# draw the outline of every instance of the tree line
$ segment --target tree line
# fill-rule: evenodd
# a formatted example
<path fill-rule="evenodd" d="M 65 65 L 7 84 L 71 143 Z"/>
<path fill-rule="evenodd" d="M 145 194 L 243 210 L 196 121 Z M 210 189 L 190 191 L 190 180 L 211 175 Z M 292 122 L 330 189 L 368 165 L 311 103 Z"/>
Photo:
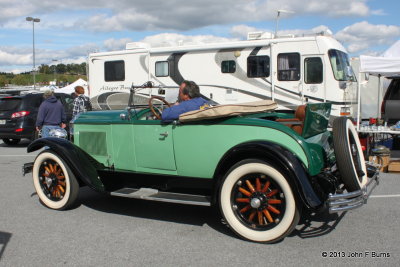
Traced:
<path fill-rule="evenodd" d="M 38 66 L 36 75 L 35 79 L 37 84 L 45 85 L 55 80 L 57 84 L 63 86 L 66 84 L 73 82 L 79 78 L 86 79 L 86 62 L 79 64 L 64 64 L 50 65 L 42 64 Z M 8 73 L 4 72 L 0 72 L 0 87 L 4 87 L 8 85 L 13 85 L 24 86 L 33 84 L 33 77 L 31 72 L 26 72 L 18 74 Z"/>
<path fill-rule="evenodd" d="M 86 62 L 79 64 L 62 64 L 62 63 L 55 65 L 51 65 L 41 64 L 38 68 L 38 73 L 49 74 L 55 74 L 53 73 L 62 74 L 82 75 L 86 75 Z"/>

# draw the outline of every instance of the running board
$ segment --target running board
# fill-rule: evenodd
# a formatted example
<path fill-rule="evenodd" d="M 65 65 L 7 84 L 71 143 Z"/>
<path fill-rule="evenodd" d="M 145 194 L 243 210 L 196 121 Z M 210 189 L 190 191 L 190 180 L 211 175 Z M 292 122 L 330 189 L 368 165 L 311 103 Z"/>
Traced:
<path fill-rule="evenodd" d="M 194 205 L 207 206 L 211 206 L 210 197 L 208 196 L 198 195 L 186 194 L 167 192 L 161 192 L 155 189 L 149 188 L 142 188 L 138 189 L 132 188 L 123 188 L 109 193 L 114 196 L 116 196 L 132 198 L 148 200 L 165 202 L 185 204 Z"/>

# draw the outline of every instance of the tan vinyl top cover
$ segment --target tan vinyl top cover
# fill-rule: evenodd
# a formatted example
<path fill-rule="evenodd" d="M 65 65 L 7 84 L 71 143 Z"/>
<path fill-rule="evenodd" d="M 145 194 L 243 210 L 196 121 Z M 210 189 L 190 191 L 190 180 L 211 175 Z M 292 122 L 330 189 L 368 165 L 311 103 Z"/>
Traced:
<path fill-rule="evenodd" d="M 213 106 L 205 109 L 197 110 L 192 111 L 184 113 L 179 116 L 179 121 L 183 122 L 196 121 L 207 119 L 211 119 L 249 114 L 271 111 L 277 108 L 277 104 L 273 101 L 269 100 L 262 100 L 260 101 L 251 102 L 236 104 L 232 104 Z"/>

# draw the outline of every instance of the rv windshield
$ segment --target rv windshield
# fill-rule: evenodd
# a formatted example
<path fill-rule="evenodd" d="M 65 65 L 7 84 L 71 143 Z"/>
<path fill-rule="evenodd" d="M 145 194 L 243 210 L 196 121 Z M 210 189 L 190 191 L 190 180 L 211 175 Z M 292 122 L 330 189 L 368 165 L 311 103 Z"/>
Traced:
<path fill-rule="evenodd" d="M 356 81 L 356 79 L 353 71 L 351 67 L 349 62 L 348 55 L 341 51 L 332 49 L 328 51 L 328 53 L 330 60 L 335 79 L 339 81 Z"/>

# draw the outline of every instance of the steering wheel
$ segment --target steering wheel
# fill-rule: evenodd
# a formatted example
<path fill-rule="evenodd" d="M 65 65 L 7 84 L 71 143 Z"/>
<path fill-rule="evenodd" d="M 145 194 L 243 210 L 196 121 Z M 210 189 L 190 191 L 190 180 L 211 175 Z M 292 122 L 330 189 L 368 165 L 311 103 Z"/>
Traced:
<path fill-rule="evenodd" d="M 153 102 L 154 99 L 156 99 L 164 103 L 165 104 L 169 107 L 171 106 L 171 104 L 167 102 L 164 98 L 157 96 L 153 96 L 149 99 L 149 103 L 148 104 L 151 111 L 155 117 L 159 120 L 161 120 L 161 110 L 156 107 L 154 107 Z"/>

